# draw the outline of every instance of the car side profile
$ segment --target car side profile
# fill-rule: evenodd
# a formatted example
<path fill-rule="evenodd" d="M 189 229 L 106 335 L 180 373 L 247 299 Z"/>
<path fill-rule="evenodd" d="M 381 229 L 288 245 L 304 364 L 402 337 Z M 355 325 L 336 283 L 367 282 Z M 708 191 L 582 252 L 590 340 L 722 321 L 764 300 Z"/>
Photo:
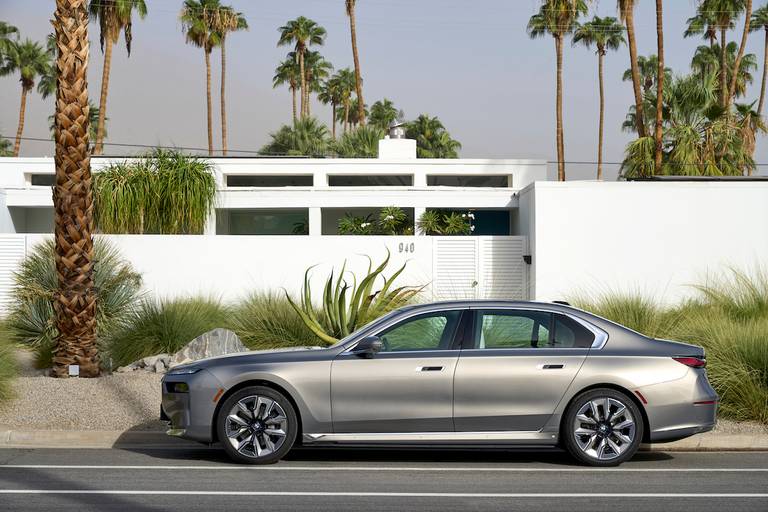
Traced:
<path fill-rule="evenodd" d="M 668 442 L 710 430 L 715 426 L 718 397 L 706 378 L 704 349 L 690 344 L 649 338 L 598 316 L 561 304 L 503 301 L 457 301 L 407 306 L 377 319 L 331 347 L 249 352 L 201 360 L 169 370 L 162 382 L 162 416 L 169 421 L 171 435 L 206 443 L 219 442 L 234 461 L 262 465 L 280 460 L 295 444 L 318 445 L 416 446 L 421 445 L 562 446 L 580 462 L 595 466 L 615 466 L 632 457 L 642 442 Z"/>

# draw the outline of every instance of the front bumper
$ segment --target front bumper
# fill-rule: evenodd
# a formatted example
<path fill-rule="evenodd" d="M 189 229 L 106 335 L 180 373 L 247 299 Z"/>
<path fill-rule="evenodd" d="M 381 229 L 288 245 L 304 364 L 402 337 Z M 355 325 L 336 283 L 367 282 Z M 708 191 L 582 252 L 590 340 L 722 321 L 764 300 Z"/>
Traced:
<path fill-rule="evenodd" d="M 213 421 L 217 403 L 222 394 L 223 386 L 209 371 L 203 369 L 196 373 L 178 375 L 168 374 L 162 379 L 161 386 L 162 392 L 160 418 L 170 424 L 167 434 L 204 443 L 211 443 L 213 439 Z M 174 384 L 183 382 L 188 385 L 189 392 L 173 392 Z"/>

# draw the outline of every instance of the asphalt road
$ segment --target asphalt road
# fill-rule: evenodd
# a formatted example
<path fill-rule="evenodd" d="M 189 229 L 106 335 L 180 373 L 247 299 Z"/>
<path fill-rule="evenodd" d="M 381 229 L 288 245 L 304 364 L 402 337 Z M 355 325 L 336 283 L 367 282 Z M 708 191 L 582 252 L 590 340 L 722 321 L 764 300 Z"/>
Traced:
<path fill-rule="evenodd" d="M 194 448 L 166 450 L 0 449 L 0 511 L 99 511 L 130 510 L 140 512 L 166 510 L 214 512 L 218 510 L 321 511 L 478 511 L 482 510 L 601 511 L 768 511 L 768 453 L 639 453 L 634 460 L 615 469 L 594 469 L 577 466 L 562 452 L 487 451 L 314 449 L 293 452 L 286 461 L 267 467 L 237 466 L 229 463 L 217 449 Z"/>

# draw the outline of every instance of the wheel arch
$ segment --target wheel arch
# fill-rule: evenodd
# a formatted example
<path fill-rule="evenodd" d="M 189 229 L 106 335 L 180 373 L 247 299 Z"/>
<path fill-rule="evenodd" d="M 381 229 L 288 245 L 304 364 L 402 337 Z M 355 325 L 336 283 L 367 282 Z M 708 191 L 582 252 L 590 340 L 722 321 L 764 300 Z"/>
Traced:
<path fill-rule="evenodd" d="M 611 389 L 620 392 L 628 397 L 637 406 L 640 411 L 643 423 L 643 432 L 642 443 L 650 443 L 650 425 L 646 410 L 643 403 L 635 394 L 625 387 L 611 383 L 596 383 L 585 387 L 574 393 L 566 405 L 561 416 L 559 428 L 560 439 L 564 439 L 564 428 L 567 415 L 566 413 L 569 409 L 577 397 L 584 393 L 595 389 L 604 388 Z"/>
<path fill-rule="evenodd" d="M 297 445 L 301 443 L 302 435 L 302 422 L 301 411 L 294 397 L 286 389 L 275 382 L 263 379 L 253 379 L 240 382 L 228 389 L 219 399 L 214 410 L 213 417 L 211 423 L 211 443 L 219 442 L 217 428 L 218 416 L 222 405 L 231 395 L 244 388 L 252 386 L 261 386 L 269 388 L 282 394 L 291 404 L 296 414 L 298 422 L 298 428 L 296 440 Z"/>

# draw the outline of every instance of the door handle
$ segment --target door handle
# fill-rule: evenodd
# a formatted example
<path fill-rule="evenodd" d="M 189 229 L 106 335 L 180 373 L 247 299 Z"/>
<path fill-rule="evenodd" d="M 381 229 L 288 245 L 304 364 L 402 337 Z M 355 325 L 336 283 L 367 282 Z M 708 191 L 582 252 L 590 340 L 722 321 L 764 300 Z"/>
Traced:
<path fill-rule="evenodd" d="M 444 370 L 442 366 L 421 366 L 416 368 L 416 371 L 425 372 L 436 372 Z"/>
<path fill-rule="evenodd" d="M 563 364 L 541 364 L 543 365 L 539 365 L 539 368 L 544 370 L 551 369 L 563 369 L 565 365 Z"/>

